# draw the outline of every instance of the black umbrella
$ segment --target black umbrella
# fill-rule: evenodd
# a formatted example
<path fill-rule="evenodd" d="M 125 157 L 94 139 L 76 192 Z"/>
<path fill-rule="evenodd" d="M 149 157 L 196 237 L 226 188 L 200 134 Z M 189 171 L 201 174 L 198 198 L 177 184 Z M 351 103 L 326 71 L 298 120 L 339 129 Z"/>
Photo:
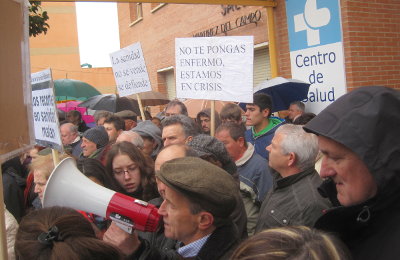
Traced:
<path fill-rule="evenodd" d="M 254 88 L 254 93 L 264 93 L 270 95 L 272 99 L 273 103 L 273 107 L 272 112 L 275 112 L 283 110 L 287 110 L 292 102 L 297 101 L 301 101 L 307 98 L 308 93 L 310 84 L 299 80 L 293 79 L 286 79 L 281 77 L 277 77 L 270 80 L 263 81 Z M 246 103 L 239 103 L 240 107 L 246 111 Z"/>
<path fill-rule="evenodd" d="M 115 113 L 124 110 L 130 110 L 136 113 L 136 114 L 140 114 L 140 109 L 137 101 L 126 97 L 120 97 L 115 94 L 103 94 L 94 96 L 79 104 L 78 107 L 85 107 L 89 108 L 93 110 L 104 110 L 109 111 Z"/>

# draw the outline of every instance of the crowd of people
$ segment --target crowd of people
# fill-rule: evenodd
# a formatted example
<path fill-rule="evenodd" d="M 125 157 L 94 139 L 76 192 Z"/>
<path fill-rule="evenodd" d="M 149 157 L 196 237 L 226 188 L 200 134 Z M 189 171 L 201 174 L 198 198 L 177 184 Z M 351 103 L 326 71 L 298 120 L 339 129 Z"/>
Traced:
<path fill-rule="evenodd" d="M 98 110 L 95 114 L 96 127 L 87 127 L 78 111 L 70 111 L 60 122 L 60 133 L 65 152 L 60 156 L 75 158 L 79 171 L 94 182 L 109 189 L 155 205 L 162 220 L 156 232 L 133 231 L 129 233 L 110 220 L 92 213 L 61 207 L 43 208 L 43 194 L 54 165 L 49 148 L 36 147 L 29 152 L 5 162 L 2 166 L 9 259 L 230 259 L 234 260 L 261 259 L 397 259 L 400 249 L 397 245 L 400 234 L 400 227 L 397 223 L 400 213 L 400 123 L 400 92 L 386 87 L 362 87 L 342 96 L 317 115 L 305 112 L 305 105 L 298 100 L 289 105 L 286 119 L 272 115 L 273 101 L 267 94 L 254 94 L 253 103 L 246 104 L 245 112 L 235 103 L 226 104 L 215 116 L 215 137 L 211 136 L 211 109 L 199 111 L 196 118 L 189 118 L 185 105 L 177 100 L 171 101 L 160 116 L 141 121 L 134 112 L 125 110 L 115 113 Z"/>

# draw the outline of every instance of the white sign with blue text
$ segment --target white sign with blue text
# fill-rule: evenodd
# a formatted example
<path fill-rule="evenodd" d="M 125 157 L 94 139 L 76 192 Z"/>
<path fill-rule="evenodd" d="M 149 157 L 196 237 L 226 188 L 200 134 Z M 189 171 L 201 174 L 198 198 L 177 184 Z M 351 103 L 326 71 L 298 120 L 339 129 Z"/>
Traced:
<path fill-rule="evenodd" d="M 304 100 L 308 112 L 318 113 L 335 100 L 346 92 L 346 84 L 340 13 L 339 0 L 286 0 L 286 5 L 290 51 L 292 78 L 302 80 L 311 83 L 307 99 Z"/>
<path fill-rule="evenodd" d="M 121 97 L 152 90 L 141 46 L 142 45 L 138 42 L 113 53 L 110 54 L 110 57 L 115 80 L 116 82 L 118 92 Z"/>
<path fill-rule="evenodd" d="M 185 98 L 242 102 L 253 103 L 253 63 L 254 41 L 253 36 L 230 36 L 228 37 L 205 37 L 179 38 L 175 39 L 176 77 L 176 92 L 178 98 Z"/>

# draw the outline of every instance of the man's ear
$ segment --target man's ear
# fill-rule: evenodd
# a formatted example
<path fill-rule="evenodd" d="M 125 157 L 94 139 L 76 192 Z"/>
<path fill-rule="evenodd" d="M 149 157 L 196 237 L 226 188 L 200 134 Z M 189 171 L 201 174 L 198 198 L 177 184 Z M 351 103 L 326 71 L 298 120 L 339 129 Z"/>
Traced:
<path fill-rule="evenodd" d="M 240 147 L 244 147 L 246 142 L 245 138 L 243 137 L 239 137 L 237 141 L 239 143 Z"/>
<path fill-rule="evenodd" d="M 269 108 L 266 108 L 262 110 L 262 113 L 265 118 L 269 116 L 271 111 L 270 110 Z"/>
<path fill-rule="evenodd" d="M 188 142 L 192 141 L 193 137 L 194 136 L 188 136 L 186 139 L 185 143 L 187 144 Z"/>
<path fill-rule="evenodd" d="M 199 219 L 198 228 L 201 230 L 205 230 L 211 227 L 214 223 L 214 218 L 212 214 L 208 212 L 204 211 L 203 211 L 199 213 Z"/>
<path fill-rule="evenodd" d="M 296 164 L 297 158 L 296 154 L 292 152 L 291 151 L 288 155 L 289 157 L 288 162 L 288 166 L 294 166 Z"/>

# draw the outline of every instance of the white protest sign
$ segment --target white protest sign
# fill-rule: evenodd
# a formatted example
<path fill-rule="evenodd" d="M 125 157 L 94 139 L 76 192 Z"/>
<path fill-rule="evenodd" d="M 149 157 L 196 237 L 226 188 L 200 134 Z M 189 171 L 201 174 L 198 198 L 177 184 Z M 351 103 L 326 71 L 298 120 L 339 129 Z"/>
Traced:
<path fill-rule="evenodd" d="M 118 92 L 121 97 L 152 90 L 142 50 L 140 43 L 136 43 L 131 45 L 120 50 L 110 54 L 111 61 Z"/>
<path fill-rule="evenodd" d="M 306 110 L 314 113 L 318 113 L 342 95 L 346 93 L 346 84 L 343 48 L 339 0 L 286 0 L 286 10 L 288 22 L 288 29 L 290 50 L 291 68 L 293 78 L 305 81 L 311 83 L 308 96 L 304 101 L 306 105 Z"/>
<path fill-rule="evenodd" d="M 253 67 L 254 43 L 253 36 L 232 36 L 228 37 L 207 37 L 179 38 L 175 39 L 176 71 L 176 92 L 178 98 L 204 99 L 243 102 L 249 103 L 253 102 Z"/>
<path fill-rule="evenodd" d="M 62 152 L 63 148 L 62 142 L 60 136 L 58 117 L 55 104 L 54 89 L 50 68 L 31 75 L 32 91 L 32 105 L 34 125 L 34 129 L 36 142 L 40 145 L 52 148 Z"/>

